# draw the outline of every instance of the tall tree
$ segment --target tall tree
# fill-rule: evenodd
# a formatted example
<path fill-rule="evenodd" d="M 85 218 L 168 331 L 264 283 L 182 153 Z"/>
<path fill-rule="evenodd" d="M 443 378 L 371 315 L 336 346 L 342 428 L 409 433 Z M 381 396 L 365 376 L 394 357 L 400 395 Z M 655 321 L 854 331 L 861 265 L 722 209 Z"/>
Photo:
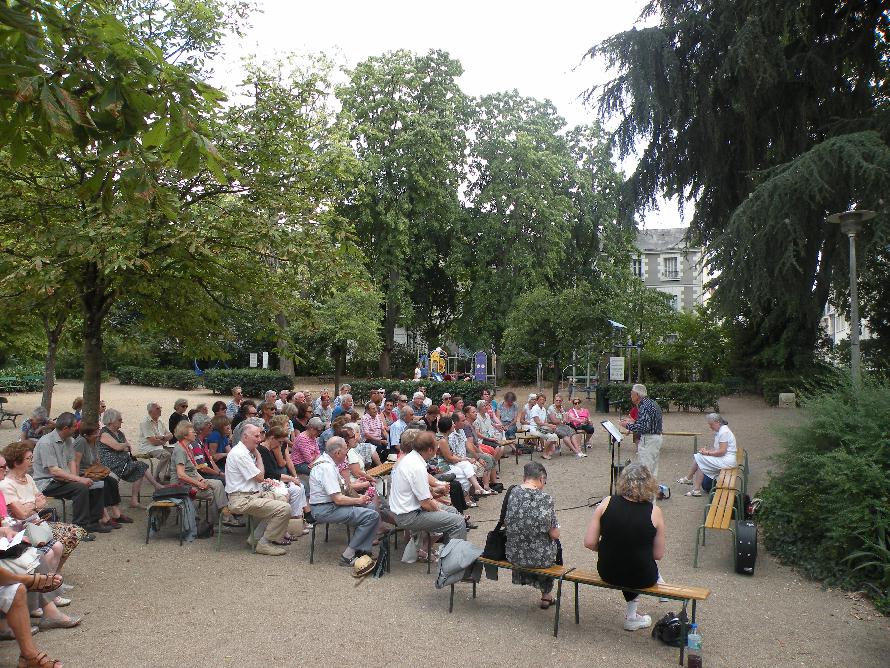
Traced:
<path fill-rule="evenodd" d="M 476 348 L 486 349 L 499 348 L 514 300 L 525 291 L 541 285 L 562 289 L 554 283 L 566 256 L 574 225 L 580 213 L 572 197 L 576 165 L 564 135 L 565 122 L 550 102 L 524 97 L 515 91 L 485 96 L 479 100 L 473 125 L 469 180 L 466 191 L 469 210 L 462 238 L 462 259 L 467 268 L 469 291 L 463 295 L 458 331 L 461 338 Z"/>
<path fill-rule="evenodd" d="M 879 201 L 887 187 L 888 124 L 886 79 L 890 24 L 885 3 L 812 0 L 802 3 L 776 3 L 763 0 L 652 0 L 642 18 L 658 17 L 656 25 L 619 33 L 591 49 L 590 56 L 602 56 L 619 74 L 602 88 L 589 91 L 588 97 L 599 95 L 600 115 L 619 118 L 615 138 L 623 157 L 633 153 L 643 140 L 641 160 L 625 186 L 626 213 L 647 210 L 662 195 L 696 202 L 689 235 L 709 251 L 711 268 L 717 273 L 715 303 L 745 331 L 746 355 L 762 367 L 787 368 L 808 364 L 818 335 L 818 321 L 834 282 L 844 279 L 845 249 L 840 231 L 824 223 L 826 215 L 857 204 L 884 210 Z"/>
<path fill-rule="evenodd" d="M 466 98 L 455 81 L 463 72 L 461 64 L 442 51 L 434 50 L 422 56 L 399 50 L 360 62 L 351 73 L 350 82 L 338 92 L 355 150 L 363 168 L 358 187 L 345 202 L 344 211 L 354 222 L 370 261 L 370 270 L 385 296 L 380 374 L 388 377 L 395 328 L 400 321 L 420 325 L 429 341 L 439 334 L 438 328 L 447 321 L 447 311 L 439 307 L 454 291 L 447 262 L 455 222 L 461 213 L 458 192 L 464 168 Z M 423 316 L 414 318 L 415 309 Z"/>

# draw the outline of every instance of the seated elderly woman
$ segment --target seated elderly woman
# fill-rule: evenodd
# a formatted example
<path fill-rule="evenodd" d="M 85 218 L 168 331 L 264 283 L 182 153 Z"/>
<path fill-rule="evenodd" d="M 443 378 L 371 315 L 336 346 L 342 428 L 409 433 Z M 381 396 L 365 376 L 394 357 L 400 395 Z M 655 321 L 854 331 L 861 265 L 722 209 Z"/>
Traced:
<path fill-rule="evenodd" d="M 5 471 L 6 476 L 0 483 L 0 488 L 4 496 L 9 515 L 15 520 L 24 521 L 36 517 L 52 517 L 56 512 L 48 506 L 46 496 L 39 490 L 32 477 L 28 472 L 32 465 L 33 453 L 29 444 L 17 442 L 8 445 L 4 450 L 0 462 L 7 467 L 0 470 Z M 63 552 L 59 565 L 59 569 L 82 540 L 91 540 L 85 530 L 77 525 L 58 522 L 50 522 L 54 539 L 62 545 Z"/>
<path fill-rule="evenodd" d="M 175 428 L 174 435 L 177 441 L 171 454 L 171 484 L 187 485 L 197 490 L 196 498 L 209 501 L 209 520 L 211 527 L 215 525 L 220 510 L 227 506 L 227 498 L 223 482 L 217 479 L 204 478 L 199 471 L 192 444 L 196 439 L 195 427 L 189 421 L 180 421 Z M 210 533 L 202 535 L 199 531 L 198 537 L 209 537 Z M 194 517 L 191 525 L 195 525 Z"/>
<path fill-rule="evenodd" d="M 224 481 L 224 474 L 214 459 L 207 440 L 213 429 L 211 417 L 197 412 L 191 420 L 196 436 L 191 445 L 198 471 L 204 478 Z"/>
<path fill-rule="evenodd" d="M 304 525 L 297 527 L 293 522 L 289 523 L 288 530 L 280 541 L 269 541 L 277 545 L 288 545 L 302 535 L 308 534 L 313 522 L 311 511 L 307 501 L 306 489 L 302 482 L 295 472 L 279 467 L 274 452 L 282 447 L 282 443 L 287 441 L 288 436 L 285 426 L 276 423 L 265 437 L 264 441 L 260 443 L 257 449 L 261 456 L 266 474 L 267 479 L 280 483 L 282 491 L 281 496 L 291 506 L 291 520 L 302 520 Z M 275 487 L 272 483 L 263 483 Z M 291 462 L 289 468 L 294 469 Z"/>
<path fill-rule="evenodd" d="M 461 486 L 465 495 L 486 496 L 494 493 L 490 490 L 484 489 L 478 480 L 478 476 L 485 476 L 485 466 L 481 461 L 471 458 L 467 454 L 465 433 L 455 428 L 452 417 L 439 417 L 439 425 L 445 438 L 438 440 L 439 449 L 436 459 L 431 462 L 444 473 L 453 473 L 456 480 Z M 477 507 L 475 501 L 471 499 L 466 499 L 467 507 Z"/>
<path fill-rule="evenodd" d="M 522 485 L 510 487 L 507 493 L 504 525 L 506 533 L 506 559 L 513 564 L 526 567 L 545 568 L 552 566 L 557 560 L 560 530 L 555 511 L 553 498 L 543 491 L 547 478 L 547 472 L 542 464 L 533 461 L 524 465 Z M 553 578 L 513 570 L 512 580 L 514 584 L 534 586 L 541 590 L 540 608 L 547 609 L 554 601 L 552 594 Z"/>
<path fill-rule="evenodd" d="M 515 393 L 509 391 L 504 394 L 504 399 L 498 406 L 496 410 L 496 414 L 504 430 L 505 439 L 513 439 L 516 433 L 518 422 L 519 407 L 516 401 L 517 399 Z"/>
<path fill-rule="evenodd" d="M 47 653 L 39 650 L 34 643 L 33 639 L 26 594 L 29 590 L 33 592 L 44 592 L 61 587 L 63 578 L 58 575 L 33 575 L 29 574 L 21 575 L 0 567 L 0 610 L 5 616 L 3 623 L 7 628 L 0 631 L 0 635 L 8 635 L 9 639 L 16 638 L 21 653 L 17 663 L 18 668 L 62 668 L 63 664 L 59 661 L 48 657 Z"/>
<path fill-rule="evenodd" d="M 710 413 L 706 418 L 708 425 L 715 434 L 713 445 L 710 449 L 702 448 L 693 455 L 694 463 L 688 475 L 676 481 L 680 484 L 692 484 L 694 488 L 685 494 L 694 497 L 702 496 L 702 484 L 704 475 L 714 480 L 722 468 L 734 468 L 737 464 L 737 449 L 736 438 L 721 415 L 717 413 Z"/>
<path fill-rule="evenodd" d="M 547 423 L 554 431 L 560 440 L 560 444 L 569 448 L 577 457 L 582 458 L 588 456 L 581 451 L 581 436 L 576 431 L 574 427 L 568 423 L 568 415 L 563 406 L 563 400 L 560 394 L 554 395 L 554 403 L 550 405 L 547 411 Z"/>
<path fill-rule="evenodd" d="M 25 420 L 20 427 L 21 433 L 21 442 L 29 444 L 33 447 L 40 438 L 54 429 L 54 423 L 49 421 L 47 409 L 42 406 L 37 406 L 33 410 L 29 419 Z"/>
<path fill-rule="evenodd" d="M 133 519 L 123 514 L 120 507 L 121 500 L 118 481 L 111 475 L 99 478 L 102 472 L 97 470 L 105 468 L 99 463 L 98 448 L 99 428 L 97 423 L 81 423 L 79 429 L 79 435 L 74 441 L 74 461 L 79 475 L 93 479 L 101 479 L 103 483 L 103 514 L 99 524 L 117 528 L 124 523 L 133 523 Z M 107 473 L 108 469 L 103 470 Z"/>
<path fill-rule="evenodd" d="M 545 407 L 546 401 L 546 395 L 542 394 L 538 395 L 529 395 L 529 403 L 524 412 L 525 426 L 530 435 L 541 439 L 545 442 L 543 459 L 547 460 L 551 459 L 551 454 L 558 440 L 558 436 L 549 429 L 548 422 L 548 418 L 547 411 Z"/>
<path fill-rule="evenodd" d="M 234 444 L 231 442 L 232 430 L 232 422 L 226 415 L 215 415 L 211 420 L 211 424 L 212 428 L 206 439 L 206 444 L 213 460 L 221 470 L 224 468 L 226 456 Z"/>
<path fill-rule="evenodd" d="M 657 482 L 645 465 L 633 463 L 626 466 L 619 477 L 615 495 L 605 498 L 597 507 L 589 524 L 584 540 L 584 547 L 599 552 L 597 568 L 600 576 L 609 584 L 637 589 L 652 586 L 660 579 L 656 561 L 663 559 L 665 548 L 665 525 L 661 510 L 651 502 L 657 492 Z M 624 589 L 623 594 L 627 604 L 623 629 L 631 631 L 649 627 L 652 618 L 638 613 L 638 594 Z"/>
<path fill-rule="evenodd" d="M 57 608 L 69 605 L 71 600 L 60 596 L 60 591 L 56 586 L 46 590 L 38 596 L 29 598 L 29 606 L 32 610 L 32 616 L 43 618 L 38 627 L 42 630 L 57 628 L 70 628 L 78 625 L 83 617 L 68 617 Z M 57 573 L 64 563 L 64 545 L 51 536 L 46 542 L 35 547 L 41 556 L 36 571 L 40 574 L 50 574 Z M 0 536 L 11 539 L 30 524 L 39 525 L 45 523 L 35 512 L 21 520 L 12 520 L 4 494 L 0 491 L 0 519 L 5 520 L 0 528 Z M 6 467 L 5 457 L 0 456 L 0 470 Z M 0 628 L 0 638 L 2 638 L 4 629 Z M 17 509 L 21 510 L 21 504 L 16 504 Z M 1 567 L 4 560 L 0 560 Z"/>
<path fill-rule="evenodd" d="M 117 409 L 109 408 L 104 411 L 103 417 L 105 425 L 100 432 L 98 452 L 100 463 L 110 469 L 119 479 L 132 483 L 130 507 L 142 507 L 138 500 L 143 480 L 147 480 L 157 490 L 163 485 L 155 479 L 146 463 L 134 459 L 131 455 L 132 447 L 121 430 L 123 419 L 121 414 Z"/>

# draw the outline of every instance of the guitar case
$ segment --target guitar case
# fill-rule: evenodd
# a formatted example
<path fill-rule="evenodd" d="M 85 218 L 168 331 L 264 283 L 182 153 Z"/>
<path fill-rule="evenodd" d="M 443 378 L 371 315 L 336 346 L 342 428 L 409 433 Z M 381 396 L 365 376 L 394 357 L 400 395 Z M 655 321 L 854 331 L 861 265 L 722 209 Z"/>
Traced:
<path fill-rule="evenodd" d="M 756 523 L 750 520 L 741 520 L 736 523 L 735 571 L 740 574 L 753 575 L 754 571 L 757 554 L 757 530 Z"/>

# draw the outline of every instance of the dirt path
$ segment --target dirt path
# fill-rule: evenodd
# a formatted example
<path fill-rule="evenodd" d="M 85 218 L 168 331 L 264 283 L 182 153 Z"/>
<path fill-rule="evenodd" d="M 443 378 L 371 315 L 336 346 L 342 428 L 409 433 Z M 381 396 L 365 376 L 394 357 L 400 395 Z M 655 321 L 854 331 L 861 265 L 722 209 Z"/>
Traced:
<path fill-rule="evenodd" d="M 571 591 L 566 591 L 559 639 L 552 638 L 553 611 L 538 610 L 534 590 L 511 585 L 507 573 L 497 582 L 483 580 L 474 602 L 467 587 L 459 588 L 453 616 L 447 613 L 448 592 L 436 590 L 425 566 L 394 563 L 391 575 L 357 584 L 335 561 L 345 539 L 342 529 L 333 527 L 329 544 L 319 542 L 315 566 L 308 565 L 308 539 L 298 541 L 284 558 L 255 557 L 247 551 L 242 533 L 223 535 L 221 552 L 215 552 L 213 541 L 199 541 L 181 548 L 170 533 L 144 545 L 145 512 L 136 515 L 137 523 L 80 547 L 65 568 L 66 581 L 74 585 L 72 611 L 87 616 L 79 629 L 38 634 L 39 645 L 71 666 L 291 666 L 311 662 L 318 665 L 532 665 L 649 667 L 676 665 L 677 654 L 642 631 L 631 633 L 621 630 L 623 602 L 619 592 L 582 588 L 580 626 L 573 623 Z M 735 667 L 810 666 L 887 667 L 890 654 L 890 622 L 852 594 L 824 589 L 778 563 L 761 550 L 753 578 L 733 574 L 729 533 L 710 534 L 699 569 L 691 567 L 695 529 L 701 518 L 702 500 L 687 498 L 673 485 L 676 496 L 662 504 L 667 524 L 667 554 L 660 567 L 667 581 L 709 587 L 714 593 L 700 608 L 706 666 Z M 772 430 L 775 423 L 797 419 L 795 410 L 768 409 L 758 398 L 725 398 L 722 409 L 751 461 L 751 488 L 756 491 L 766 480 L 777 442 Z M 550 462 L 547 490 L 562 509 L 608 493 L 608 454 L 602 430 L 598 428 L 590 458 L 583 460 L 562 456 Z M 108 404 L 124 413 L 124 432 L 132 437 L 149 400 L 161 400 L 166 418 L 177 395 L 186 396 L 192 404 L 216 399 L 206 391 L 183 392 L 108 384 L 102 393 Z M 592 510 L 585 508 L 560 512 L 566 564 L 595 569 L 595 557 L 580 544 Z M 662 483 L 674 480 L 688 468 L 692 444 L 687 438 L 667 437 L 660 463 Z M 496 499 L 483 500 L 473 517 L 482 523 L 470 538 L 481 545 L 500 508 Z M 665 430 L 707 432 L 700 413 L 665 415 Z M 53 414 L 67 408 L 81 388 L 71 381 L 58 384 Z M 10 395 L 9 409 L 27 413 L 39 400 L 38 394 Z M 640 608 L 656 619 L 678 605 L 648 600 Z M 504 460 L 503 483 L 519 482 L 522 473 L 512 460 Z M 15 645 L 0 642 L 0 665 L 14 665 Z M 6 423 L 0 429 L 0 445 L 15 439 Z"/>

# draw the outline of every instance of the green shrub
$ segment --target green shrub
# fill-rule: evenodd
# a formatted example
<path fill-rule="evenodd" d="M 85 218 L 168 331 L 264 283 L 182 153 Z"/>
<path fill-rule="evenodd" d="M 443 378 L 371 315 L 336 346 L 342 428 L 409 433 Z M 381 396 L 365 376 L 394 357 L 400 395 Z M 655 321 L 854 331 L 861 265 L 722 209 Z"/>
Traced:
<path fill-rule="evenodd" d="M 763 395 L 768 405 L 773 406 L 777 406 L 779 402 L 779 393 L 794 393 L 799 394 L 803 384 L 803 379 L 799 376 L 765 376 L 760 379 L 760 383 Z"/>
<path fill-rule="evenodd" d="M 290 377 L 273 370 L 247 368 L 249 369 L 218 369 L 205 371 L 203 386 L 217 394 L 230 395 L 232 387 L 241 386 L 245 397 L 262 398 L 266 390 L 293 389 L 293 381 Z"/>
<path fill-rule="evenodd" d="M 779 470 L 760 493 L 763 501 L 756 517 L 763 527 L 766 547 L 783 561 L 795 566 L 808 575 L 832 585 L 869 591 L 884 614 L 890 613 L 890 435 L 890 382 L 864 379 L 858 400 L 853 395 L 845 377 L 835 376 L 832 389 L 815 392 L 803 391 L 803 422 L 783 430 Z"/>
<path fill-rule="evenodd" d="M 116 370 L 116 375 L 121 385 L 140 385 L 154 387 L 164 387 L 185 390 L 197 389 L 201 384 L 201 380 L 192 370 L 174 369 L 159 369 L 122 366 Z"/>
<path fill-rule="evenodd" d="M 353 396 L 357 403 L 365 403 L 370 397 L 371 390 L 381 388 L 385 389 L 387 396 L 390 392 L 397 391 L 406 395 L 410 400 L 412 395 L 421 386 L 426 386 L 427 396 L 435 403 L 439 403 L 443 393 L 447 392 L 453 395 L 458 395 L 464 398 L 465 403 L 475 402 L 481 399 L 483 389 L 492 389 L 492 384 L 473 381 L 459 381 L 437 382 L 426 379 L 419 381 L 404 381 L 388 379 L 371 379 L 350 381 Z"/>
<path fill-rule="evenodd" d="M 699 383 L 646 383 L 648 395 L 659 403 L 663 410 L 670 410 L 672 405 L 687 412 L 693 407 L 702 413 L 708 409 L 719 410 L 719 399 L 727 393 L 724 385 L 717 383 Z M 633 384 L 623 383 L 610 383 L 607 387 L 607 395 L 611 404 L 620 404 L 625 410 L 630 407 L 630 392 Z"/>

